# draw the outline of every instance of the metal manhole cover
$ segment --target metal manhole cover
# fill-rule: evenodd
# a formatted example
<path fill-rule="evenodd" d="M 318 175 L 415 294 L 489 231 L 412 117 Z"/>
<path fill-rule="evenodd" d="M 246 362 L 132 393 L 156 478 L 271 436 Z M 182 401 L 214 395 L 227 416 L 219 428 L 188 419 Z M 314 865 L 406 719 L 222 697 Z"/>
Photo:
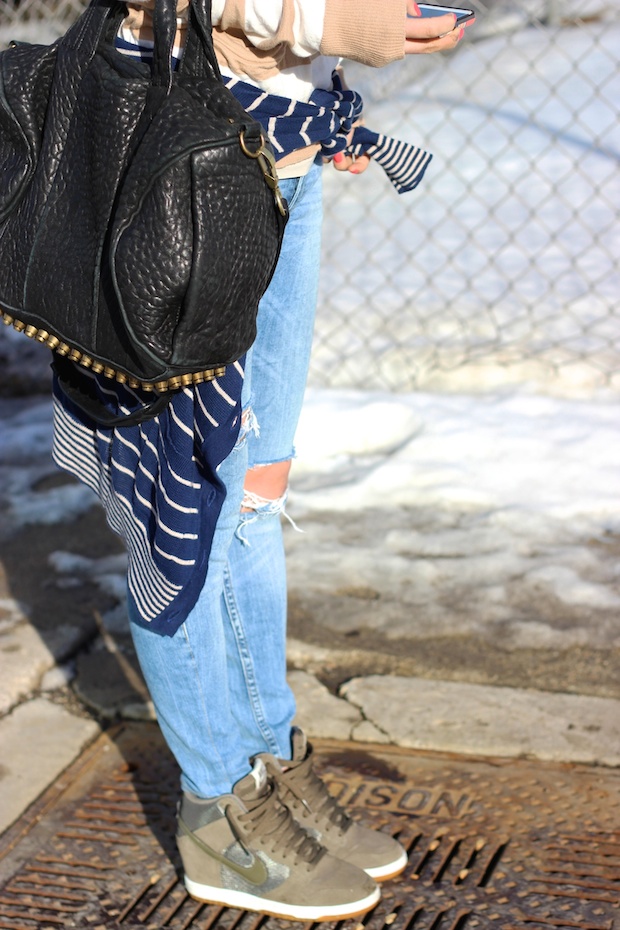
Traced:
<path fill-rule="evenodd" d="M 540 764 L 525 761 L 468 759 L 371 745 L 317 742 L 318 765 L 334 792 L 363 819 L 397 836 L 409 851 L 409 866 L 401 877 L 384 884 L 382 902 L 363 919 L 339 922 L 338 930 L 550 930 L 620 930 L 620 771 L 579 766 Z M 102 736 L 3 838 L 0 848 L 0 930 L 58 930 L 59 926 L 93 930 L 188 930 L 277 930 L 288 922 L 236 910 L 201 904 L 188 897 L 177 874 L 178 860 L 173 839 L 178 774 L 155 725 L 127 723 Z"/>

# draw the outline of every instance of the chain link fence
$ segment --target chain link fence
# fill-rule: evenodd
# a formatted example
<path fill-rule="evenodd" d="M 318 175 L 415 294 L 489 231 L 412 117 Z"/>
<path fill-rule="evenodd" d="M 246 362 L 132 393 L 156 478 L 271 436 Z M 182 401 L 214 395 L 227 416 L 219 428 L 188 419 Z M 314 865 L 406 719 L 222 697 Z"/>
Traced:
<path fill-rule="evenodd" d="M 620 97 L 620 9 L 617 0 L 472 0 L 478 17 L 455 52 L 448 55 L 414 56 L 378 72 L 350 64 L 346 69 L 349 84 L 363 91 L 368 126 L 423 146 L 435 155 L 423 183 L 415 192 L 399 197 L 376 164 L 361 179 L 325 171 L 325 250 L 311 383 L 327 386 L 398 390 L 429 389 L 479 391 L 516 382 L 567 395 L 620 390 L 620 225 L 620 127 L 618 116 Z M 0 40 L 51 41 L 83 7 L 83 0 L 0 0 Z"/>

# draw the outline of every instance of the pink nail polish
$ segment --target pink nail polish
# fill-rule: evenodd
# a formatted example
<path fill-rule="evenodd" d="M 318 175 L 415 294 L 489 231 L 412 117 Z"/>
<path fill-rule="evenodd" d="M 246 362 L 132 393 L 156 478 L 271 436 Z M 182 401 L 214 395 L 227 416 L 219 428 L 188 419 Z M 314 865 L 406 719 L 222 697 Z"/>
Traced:
<path fill-rule="evenodd" d="M 342 153 L 336 153 L 338 154 L 334 155 L 333 160 L 335 163 L 340 164 L 344 159 L 344 154 Z"/>
<path fill-rule="evenodd" d="M 421 12 L 419 7 L 418 7 L 417 3 L 414 3 L 414 9 L 415 13 L 417 16 L 421 16 Z"/>

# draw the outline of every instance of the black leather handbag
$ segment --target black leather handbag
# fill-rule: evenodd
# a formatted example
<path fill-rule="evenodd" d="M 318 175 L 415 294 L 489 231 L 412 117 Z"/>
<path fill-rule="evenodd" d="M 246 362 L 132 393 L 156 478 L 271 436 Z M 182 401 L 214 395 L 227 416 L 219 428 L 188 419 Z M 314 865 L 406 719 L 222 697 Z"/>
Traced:
<path fill-rule="evenodd" d="M 245 352 L 255 339 L 257 305 L 275 269 L 288 213 L 279 191 L 273 157 L 258 122 L 248 116 L 222 82 L 212 43 L 210 0 L 191 1 L 185 50 L 178 70 L 172 68 L 172 51 L 176 29 L 176 0 L 156 0 L 154 15 L 155 46 L 152 66 L 118 52 L 113 43 L 128 8 L 116 0 L 95 0 L 61 39 L 49 46 L 16 43 L 0 54 L 0 309 L 5 323 L 50 347 L 59 356 L 135 388 L 166 392 L 211 378 Z"/>

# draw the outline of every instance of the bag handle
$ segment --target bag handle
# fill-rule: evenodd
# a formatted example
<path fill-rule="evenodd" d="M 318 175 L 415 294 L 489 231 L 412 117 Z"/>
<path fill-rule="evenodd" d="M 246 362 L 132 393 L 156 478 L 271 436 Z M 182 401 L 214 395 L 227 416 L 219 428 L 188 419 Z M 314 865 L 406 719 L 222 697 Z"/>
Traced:
<path fill-rule="evenodd" d="M 172 56 L 176 31 L 176 18 L 177 0 L 155 0 L 155 4 L 153 16 L 154 46 L 153 71 L 153 84 L 163 86 L 167 92 L 171 89 L 173 79 Z"/>
<path fill-rule="evenodd" d="M 92 59 L 101 40 L 108 18 L 110 10 L 109 5 L 102 0 L 91 0 L 90 5 L 62 37 L 62 45 L 67 49 L 81 52 L 87 63 Z"/>
<path fill-rule="evenodd" d="M 211 0 L 191 0 L 190 7 L 190 23 L 192 27 L 188 31 L 187 41 L 182 62 L 182 69 L 192 74 L 199 74 L 203 72 L 205 62 L 214 76 L 221 82 L 222 78 L 213 43 L 211 8 Z"/>
<path fill-rule="evenodd" d="M 216 79 L 221 80 L 221 75 L 213 44 L 212 33 L 211 6 L 210 0 L 190 0 L 187 40 L 183 58 L 183 71 L 197 76 L 205 72 L 205 64 Z M 154 38 L 153 83 L 170 90 L 173 78 L 172 57 L 176 32 L 176 20 L 177 0 L 155 0 L 153 20 Z"/>
<path fill-rule="evenodd" d="M 105 35 L 105 27 L 116 14 L 120 20 L 125 3 L 121 0 L 91 0 L 87 9 L 62 37 L 62 45 L 65 50 L 76 55 L 73 64 L 79 74 L 88 65 Z M 212 40 L 211 0 L 190 0 L 187 41 L 182 62 L 182 69 L 185 73 L 198 76 L 211 72 L 214 77 L 221 81 L 221 75 Z M 153 21 L 154 35 L 153 84 L 164 87 L 168 93 L 173 81 L 172 55 L 176 33 L 176 18 L 177 0 L 155 0 Z"/>

